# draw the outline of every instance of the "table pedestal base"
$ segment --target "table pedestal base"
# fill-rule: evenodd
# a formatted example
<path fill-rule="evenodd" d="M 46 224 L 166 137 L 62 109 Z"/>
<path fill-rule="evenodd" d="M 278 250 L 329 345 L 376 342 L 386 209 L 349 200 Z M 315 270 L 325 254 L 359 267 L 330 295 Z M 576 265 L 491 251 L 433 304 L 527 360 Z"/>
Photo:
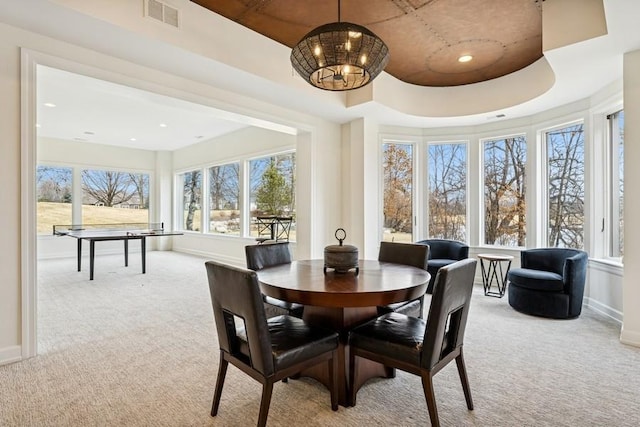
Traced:
<path fill-rule="evenodd" d="M 303 316 L 305 321 L 312 325 L 326 327 L 338 331 L 340 335 L 340 340 L 338 350 L 338 376 L 339 404 L 346 407 L 353 405 L 350 399 L 352 386 L 358 389 L 369 379 L 376 377 L 395 377 L 394 369 L 387 368 L 381 364 L 365 359 L 359 360 L 356 378 L 357 384 L 349 384 L 349 358 L 348 331 L 357 325 L 378 316 L 376 307 L 356 307 L 338 308 L 305 306 Z M 325 366 L 318 366 L 304 371 L 300 375 L 313 378 L 327 386 L 329 385 L 328 373 Z"/>

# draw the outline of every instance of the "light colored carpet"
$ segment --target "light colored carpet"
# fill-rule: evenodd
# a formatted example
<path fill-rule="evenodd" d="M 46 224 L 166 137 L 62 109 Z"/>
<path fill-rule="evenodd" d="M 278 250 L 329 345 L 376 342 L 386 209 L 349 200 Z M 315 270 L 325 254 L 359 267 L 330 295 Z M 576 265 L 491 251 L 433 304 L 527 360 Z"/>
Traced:
<path fill-rule="evenodd" d="M 0 367 L 0 426 L 251 426 L 256 424 L 260 398 L 260 385 L 230 366 L 217 418 L 208 416 L 219 359 L 203 258 L 168 252 L 150 252 L 146 276 L 141 274 L 134 255 L 128 268 L 122 267 L 122 256 L 101 256 L 97 259 L 95 281 L 89 281 L 87 272 L 76 273 L 74 259 L 39 262 L 39 356 L 23 362 Z M 448 426 L 640 426 L 640 349 L 619 344 L 619 326 L 586 309 L 580 319 L 565 321 L 547 320 L 519 314 L 510 308 L 506 299 L 485 297 L 479 285 L 474 292 L 465 343 L 465 352 L 475 410 L 467 411 L 454 363 L 435 376 L 435 392 L 442 425 Z M 430 425 L 420 379 L 399 371 L 395 379 L 370 380 L 358 393 L 358 406 L 331 412 L 328 391 L 310 378 L 275 385 L 268 426 L 407 426 Z"/>

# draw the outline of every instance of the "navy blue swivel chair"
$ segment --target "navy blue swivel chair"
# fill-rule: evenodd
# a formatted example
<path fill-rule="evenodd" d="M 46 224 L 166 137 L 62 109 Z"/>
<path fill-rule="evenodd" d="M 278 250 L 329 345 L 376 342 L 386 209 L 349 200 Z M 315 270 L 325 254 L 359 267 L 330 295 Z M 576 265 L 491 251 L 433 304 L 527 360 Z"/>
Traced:
<path fill-rule="evenodd" d="M 563 319 L 578 317 L 581 313 L 588 261 L 588 254 L 581 250 L 565 248 L 540 248 L 521 251 L 521 268 L 511 269 L 508 274 L 508 294 L 509 304 L 516 310 L 524 313 L 543 317 Z"/>
<path fill-rule="evenodd" d="M 455 262 L 469 257 L 469 246 L 465 243 L 453 240 L 443 239 L 429 239 L 416 242 L 418 244 L 429 245 L 429 255 L 427 271 L 430 273 L 431 277 L 426 293 L 432 294 L 438 270 L 442 267 L 451 264 Z"/>

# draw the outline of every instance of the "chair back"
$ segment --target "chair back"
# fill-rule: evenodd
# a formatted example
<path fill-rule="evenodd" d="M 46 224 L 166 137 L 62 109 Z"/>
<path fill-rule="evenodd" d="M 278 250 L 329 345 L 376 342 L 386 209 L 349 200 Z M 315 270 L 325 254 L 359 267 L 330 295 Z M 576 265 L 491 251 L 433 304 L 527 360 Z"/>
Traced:
<path fill-rule="evenodd" d="M 382 262 L 386 262 L 407 265 L 427 270 L 427 267 L 429 255 L 429 246 L 417 244 L 388 242 L 382 241 L 380 245 L 378 260 Z"/>
<path fill-rule="evenodd" d="M 253 271 L 235 267 L 214 261 L 205 262 L 207 272 L 214 316 L 220 349 L 246 362 L 248 366 L 267 376 L 274 372 L 274 364 L 271 349 L 271 341 L 262 298 L 257 278 L 257 274 Z M 235 315 L 244 321 L 244 329 L 249 349 L 249 355 L 240 352 L 240 343 Z"/>
<path fill-rule="evenodd" d="M 429 245 L 430 249 L 430 259 L 443 259 L 460 260 L 468 258 L 469 247 L 466 243 L 454 240 L 444 239 L 426 239 L 415 243 L 420 244 Z"/>
<path fill-rule="evenodd" d="M 268 243 L 245 246 L 245 249 L 247 268 L 251 270 L 258 271 L 271 266 L 291 263 L 292 259 L 288 242 L 278 242 L 276 243 Z"/>
<path fill-rule="evenodd" d="M 565 270 L 567 265 L 566 261 L 571 258 L 574 258 L 582 264 L 584 264 L 584 270 L 586 275 L 586 264 L 588 260 L 588 254 L 582 250 L 567 248 L 538 248 L 521 251 L 521 267 L 523 268 L 546 271 L 553 272 L 562 276 L 566 274 Z"/>
<path fill-rule="evenodd" d="M 277 217 L 276 230 L 276 241 L 289 241 L 289 236 L 293 220 L 293 217 Z"/>
<path fill-rule="evenodd" d="M 477 260 L 473 259 L 465 259 L 443 267 L 438 270 L 425 330 L 421 363 L 423 368 L 431 369 L 442 359 L 455 349 L 462 346 L 472 292 Z"/>

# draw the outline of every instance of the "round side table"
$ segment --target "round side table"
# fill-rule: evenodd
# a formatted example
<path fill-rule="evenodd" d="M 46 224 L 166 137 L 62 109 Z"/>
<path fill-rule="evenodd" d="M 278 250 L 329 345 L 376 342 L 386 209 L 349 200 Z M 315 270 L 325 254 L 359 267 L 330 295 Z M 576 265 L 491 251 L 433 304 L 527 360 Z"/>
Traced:
<path fill-rule="evenodd" d="M 485 254 L 478 254 L 477 257 L 480 261 L 482 276 L 484 291 L 485 296 L 491 296 L 501 298 L 504 296 L 507 282 L 507 275 L 509 271 L 513 257 L 509 255 Z M 497 288 L 497 291 L 491 291 L 494 284 Z M 503 263 L 506 263 L 506 268 L 503 268 Z M 484 265 L 486 260 L 488 265 Z"/>

